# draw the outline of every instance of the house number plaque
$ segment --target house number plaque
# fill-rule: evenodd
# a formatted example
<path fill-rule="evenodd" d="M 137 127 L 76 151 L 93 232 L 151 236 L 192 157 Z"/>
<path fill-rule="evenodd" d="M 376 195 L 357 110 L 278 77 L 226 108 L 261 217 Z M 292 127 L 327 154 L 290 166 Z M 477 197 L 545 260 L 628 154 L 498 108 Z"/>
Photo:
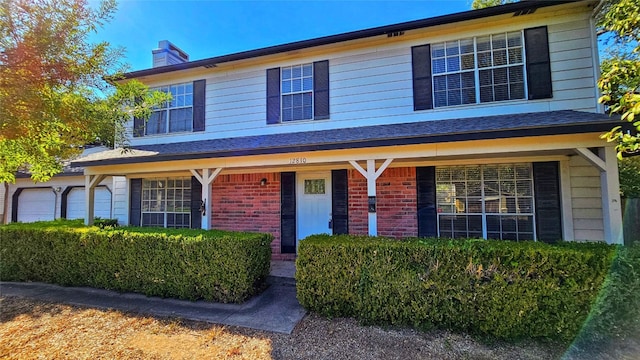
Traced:
<path fill-rule="evenodd" d="M 307 160 L 305 157 L 301 157 L 299 158 L 290 158 L 289 160 L 289 164 L 306 164 Z"/>

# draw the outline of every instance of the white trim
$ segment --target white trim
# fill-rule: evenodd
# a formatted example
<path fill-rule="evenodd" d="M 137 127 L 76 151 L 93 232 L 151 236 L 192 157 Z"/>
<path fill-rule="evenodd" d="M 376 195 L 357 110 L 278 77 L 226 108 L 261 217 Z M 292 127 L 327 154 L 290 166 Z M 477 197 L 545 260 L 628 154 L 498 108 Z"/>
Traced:
<path fill-rule="evenodd" d="M 577 153 L 594 166 L 600 171 L 603 172 L 607 171 L 607 165 L 604 160 L 603 160 L 598 156 L 593 153 L 593 152 L 586 148 L 577 148 L 575 149 Z"/>
<path fill-rule="evenodd" d="M 190 169 L 190 171 L 197 180 L 201 183 L 202 187 L 201 200 L 204 204 L 205 208 L 204 213 L 201 218 L 201 228 L 207 230 L 211 229 L 211 216 L 210 211 L 212 202 L 212 188 L 211 184 L 224 168 L 216 168 L 212 169 L 206 168 L 201 169 L 203 170 L 195 169 Z"/>
<path fill-rule="evenodd" d="M 563 239 L 566 241 L 575 241 L 574 229 L 571 184 L 571 169 L 568 159 L 559 161 L 560 168 L 561 208 L 561 213 L 563 228 Z"/>
<path fill-rule="evenodd" d="M 601 171 L 600 175 L 601 179 L 602 203 L 605 241 L 610 244 L 624 244 L 621 204 L 619 189 L 620 186 L 619 181 L 618 172 L 617 155 L 614 147 L 608 146 L 599 149 L 599 153 L 605 160 L 605 171 Z"/>

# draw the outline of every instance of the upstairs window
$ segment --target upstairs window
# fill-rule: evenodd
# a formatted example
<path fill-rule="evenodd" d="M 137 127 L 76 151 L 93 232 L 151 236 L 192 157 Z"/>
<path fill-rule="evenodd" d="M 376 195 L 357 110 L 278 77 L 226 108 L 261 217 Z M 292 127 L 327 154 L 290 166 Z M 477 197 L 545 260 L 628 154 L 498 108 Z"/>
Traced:
<path fill-rule="evenodd" d="M 301 64 L 279 68 L 268 69 L 266 73 L 267 77 L 267 124 L 274 124 L 294 121 L 328 119 L 329 115 L 329 62 L 325 60 L 312 63 Z"/>
<path fill-rule="evenodd" d="M 179 132 L 192 131 L 193 117 L 193 83 L 183 83 L 179 84 L 150 89 L 172 94 L 172 101 L 163 103 L 158 109 L 155 109 L 146 124 L 145 135 L 162 134 L 169 132 Z"/>
<path fill-rule="evenodd" d="M 523 48 L 522 32 L 519 31 L 431 44 L 431 62 L 433 77 L 433 88 L 434 106 L 438 107 L 519 99 L 525 98 Z"/>
<path fill-rule="evenodd" d="M 313 67 L 311 63 L 281 68 L 282 74 L 281 88 L 282 94 L 282 121 L 308 120 L 313 119 Z"/>
<path fill-rule="evenodd" d="M 507 32 L 416 46 L 412 47 L 412 65 L 414 110 L 423 110 L 450 106 L 485 103 L 522 99 L 547 99 L 552 97 L 552 85 L 547 27 L 543 26 L 519 31 Z"/>
<path fill-rule="evenodd" d="M 133 136 L 138 137 L 149 135 L 197 131 L 205 131 L 205 104 L 206 80 L 198 80 L 196 81 L 169 85 L 150 89 L 167 93 L 172 94 L 172 100 L 163 104 L 154 110 L 147 121 L 140 118 L 134 118 L 134 123 Z"/>

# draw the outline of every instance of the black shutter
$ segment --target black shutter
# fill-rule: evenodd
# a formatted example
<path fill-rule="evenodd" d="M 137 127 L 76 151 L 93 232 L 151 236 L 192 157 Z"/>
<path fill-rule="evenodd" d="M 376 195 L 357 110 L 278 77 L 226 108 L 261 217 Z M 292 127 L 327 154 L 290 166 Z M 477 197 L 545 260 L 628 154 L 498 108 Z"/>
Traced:
<path fill-rule="evenodd" d="M 347 169 L 341 170 L 332 170 L 332 208 L 333 234 L 348 234 L 348 180 Z"/>
<path fill-rule="evenodd" d="M 141 211 L 142 189 L 142 179 L 130 179 L 130 201 L 129 205 L 130 209 L 129 214 L 129 225 L 134 226 L 141 226 Z"/>
<path fill-rule="evenodd" d="M 273 68 L 267 70 L 267 124 L 275 124 L 280 122 L 280 68 Z"/>
<path fill-rule="evenodd" d="M 430 166 L 428 167 L 416 167 L 416 174 L 417 198 L 418 224 L 418 237 L 437 237 L 437 223 L 436 200 L 435 171 L 435 167 Z"/>
<path fill-rule="evenodd" d="M 528 96 L 530 100 L 537 99 L 552 98 L 552 85 L 550 63 L 547 27 L 543 26 L 535 28 L 525 29 L 524 33 L 525 37 L 526 61 L 528 90 Z"/>
<path fill-rule="evenodd" d="M 539 162 L 533 163 L 533 171 L 535 198 L 535 208 L 537 240 L 550 243 L 562 240 L 562 229 L 561 208 L 559 174 L 559 164 L 556 160 L 551 162 Z"/>
<path fill-rule="evenodd" d="M 295 172 L 282 172 L 281 175 L 281 253 L 296 253 L 296 248 L 296 181 Z"/>
<path fill-rule="evenodd" d="M 313 66 L 314 110 L 314 119 L 329 119 L 329 64 L 328 59 L 324 61 L 314 62 Z"/>
<path fill-rule="evenodd" d="M 193 82 L 193 131 L 205 131 L 205 106 L 206 84 L 206 80 L 198 80 Z"/>
<path fill-rule="evenodd" d="M 193 229 L 200 229 L 201 227 L 202 214 L 200 210 L 200 204 L 202 197 L 202 185 L 195 177 L 191 177 L 191 222 L 190 227 Z M 209 209 L 211 208 L 211 204 L 205 204 L 205 216 L 210 216 Z"/>
<path fill-rule="evenodd" d="M 133 127 L 133 136 L 136 137 L 140 137 L 144 136 L 145 132 L 145 119 L 137 117 L 134 117 L 133 122 L 134 122 Z M 140 103 L 143 100 L 139 97 L 136 97 L 135 101 L 136 105 Z"/>
<path fill-rule="evenodd" d="M 433 108 L 432 93 L 431 66 L 431 61 L 430 44 L 412 47 L 412 60 L 413 82 L 413 88 L 414 110 L 424 110 Z"/>

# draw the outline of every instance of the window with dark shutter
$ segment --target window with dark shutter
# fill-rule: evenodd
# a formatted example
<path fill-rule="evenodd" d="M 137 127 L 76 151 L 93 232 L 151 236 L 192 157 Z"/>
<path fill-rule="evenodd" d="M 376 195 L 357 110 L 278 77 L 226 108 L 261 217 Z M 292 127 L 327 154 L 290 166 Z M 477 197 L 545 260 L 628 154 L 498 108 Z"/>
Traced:
<path fill-rule="evenodd" d="M 436 190 L 435 167 L 430 166 L 428 167 L 416 167 L 416 174 L 417 198 L 418 224 L 418 237 L 434 237 L 438 236 L 437 229 L 436 196 Z"/>
<path fill-rule="evenodd" d="M 556 160 L 551 162 L 539 162 L 533 163 L 533 170 L 535 197 L 535 206 L 536 224 L 537 240 L 551 243 L 562 240 L 562 229 L 561 208 L 559 174 L 559 164 Z"/>
<path fill-rule="evenodd" d="M 330 114 L 329 103 L 329 62 L 327 60 L 317 62 L 270 69 L 267 70 L 267 124 L 304 120 L 311 120 L 328 119 Z"/>
<path fill-rule="evenodd" d="M 333 234 L 348 234 L 348 177 L 346 168 L 339 170 L 332 170 L 332 210 Z"/>
<path fill-rule="evenodd" d="M 451 40 L 412 47 L 412 61 L 414 110 L 423 110 L 441 107 L 525 99 L 540 99 L 552 97 L 552 89 L 547 30 L 546 26 L 522 30 L 505 32 L 461 39 Z"/>
<path fill-rule="evenodd" d="M 296 239 L 297 235 L 296 226 L 296 179 L 295 172 L 283 172 L 281 175 L 281 253 L 296 253 Z"/>

